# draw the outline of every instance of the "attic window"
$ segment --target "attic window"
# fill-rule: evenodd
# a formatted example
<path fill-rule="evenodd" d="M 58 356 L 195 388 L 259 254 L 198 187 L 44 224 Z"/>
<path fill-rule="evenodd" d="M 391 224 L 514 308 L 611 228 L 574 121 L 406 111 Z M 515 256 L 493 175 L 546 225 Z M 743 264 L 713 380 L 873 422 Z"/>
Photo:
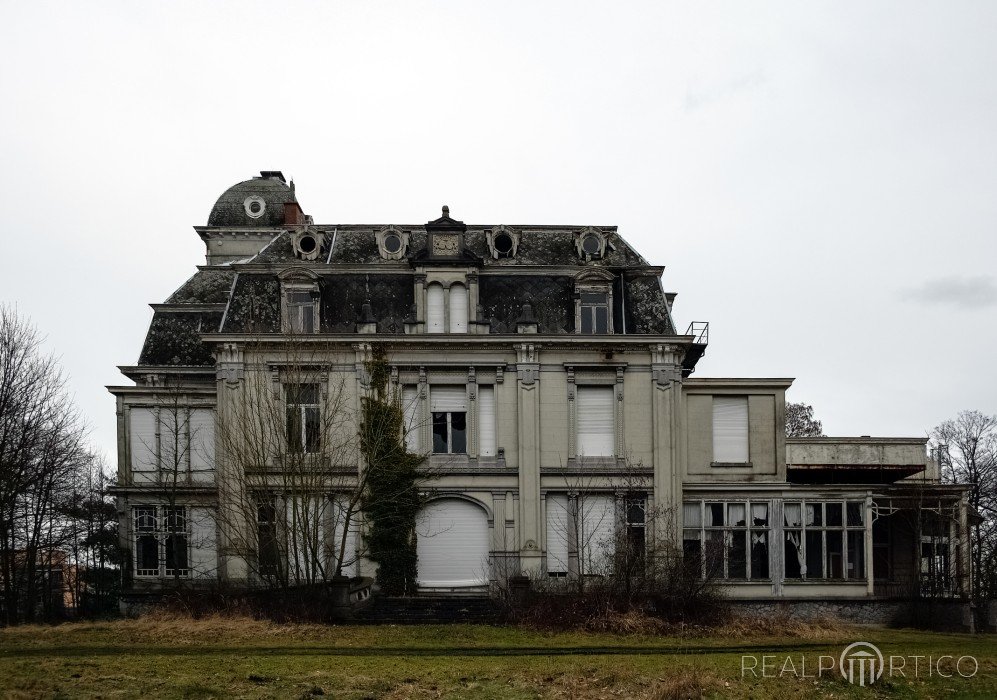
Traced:
<path fill-rule="evenodd" d="M 578 257 L 586 261 L 605 257 L 607 247 L 612 248 L 608 243 L 606 236 L 599 230 L 593 228 L 589 228 L 575 233 L 575 243 Z"/>
<path fill-rule="evenodd" d="M 486 230 L 486 238 L 492 258 L 497 259 L 505 257 L 508 258 L 515 258 L 520 240 L 520 234 L 504 226 L 502 226 L 494 230 Z"/>
<path fill-rule="evenodd" d="M 401 230 L 395 227 L 388 227 L 376 233 L 377 242 L 381 258 L 387 260 L 400 260 L 404 258 L 407 251 L 407 247 L 409 243 L 409 233 Z"/>
<path fill-rule="evenodd" d="M 306 229 L 293 232 L 291 241 L 294 252 L 299 259 L 309 261 L 314 261 L 318 259 L 324 241 L 325 233 L 307 228 Z"/>
<path fill-rule="evenodd" d="M 244 208 L 248 216 L 255 219 L 260 218 L 265 212 L 266 207 L 265 202 L 261 197 L 255 195 L 246 198 L 244 201 Z"/>

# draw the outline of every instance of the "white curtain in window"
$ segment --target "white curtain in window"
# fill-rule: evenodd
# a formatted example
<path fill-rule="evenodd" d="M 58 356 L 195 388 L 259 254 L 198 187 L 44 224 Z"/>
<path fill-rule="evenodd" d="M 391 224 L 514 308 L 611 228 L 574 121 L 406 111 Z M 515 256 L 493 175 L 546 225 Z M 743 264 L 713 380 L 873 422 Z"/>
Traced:
<path fill-rule="evenodd" d="M 791 527 L 800 527 L 802 521 L 801 516 L 801 505 L 798 503 L 786 503 L 784 506 L 784 513 L 785 525 Z"/>
<path fill-rule="evenodd" d="M 548 494 L 546 498 L 546 518 L 547 530 L 546 535 L 547 563 L 547 572 L 552 573 L 568 573 L 568 543 L 569 533 L 568 500 L 566 494 Z"/>
<path fill-rule="evenodd" d="M 496 429 L 495 396 L 494 387 L 486 385 L 478 387 L 479 431 L 479 455 L 488 457 L 496 455 Z"/>
<path fill-rule="evenodd" d="M 154 410 L 149 408 L 131 408 L 129 412 L 130 418 L 130 435 L 129 444 L 131 455 L 131 464 L 133 472 L 143 473 L 156 472 L 158 468 L 156 434 L 156 416 Z M 143 477 L 136 476 L 137 481 Z"/>
<path fill-rule="evenodd" d="M 449 298 L 450 324 L 449 331 L 452 333 L 467 333 L 468 327 L 468 295 L 466 287 L 460 284 L 452 284 L 449 290 Z"/>
<path fill-rule="evenodd" d="M 433 283 L 427 286 L 426 333 L 445 333 L 444 292 L 443 287 L 437 283 Z"/>
<path fill-rule="evenodd" d="M 611 560 L 615 550 L 615 501 L 612 495 L 589 495 L 580 499 L 580 507 L 582 522 L 580 547 L 582 558 L 582 574 L 608 574 L 611 566 Z"/>
<path fill-rule="evenodd" d="M 701 504 L 698 502 L 683 503 L 683 523 L 685 527 L 698 528 L 702 525 L 701 508 Z"/>
<path fill-rule="evenodd" d="M 614 386 L 577 387 L 577 452 L 580 457 L 613 456 L 615 453 Z"/>
<path fill-rule="evenodd" d="M 211 473 L 214 469 L 215 427 L 215 412 L 210 409 L 193 409 L 190 415 L 190 460 L 192 476 L 195 481 L 211 480 Z"/>
<path fill-rule="evenodd" d="M 418 390 L 416 386 L 404 386 L 402 392 L 402 404 L 403 412 L 405 445 L 408 451 L 413 452 L 419 452 L 420 448 L 419 433 Z"/>
<path fill-rule="evenodd" d="M 714 456 L 713 461 L 727 463 L 741 463 L 749 461 L 748 437 L 748 404 L 747 397 L 728 397 L 714 396 L 713 401 L 713 446 Z"/>
<path fill-rule="evenodd" d="M 466 387 L 463 385 L 445 386 L 432 386 L 430 389 L 431 412 L 466 412 L 468 405 Z"/>

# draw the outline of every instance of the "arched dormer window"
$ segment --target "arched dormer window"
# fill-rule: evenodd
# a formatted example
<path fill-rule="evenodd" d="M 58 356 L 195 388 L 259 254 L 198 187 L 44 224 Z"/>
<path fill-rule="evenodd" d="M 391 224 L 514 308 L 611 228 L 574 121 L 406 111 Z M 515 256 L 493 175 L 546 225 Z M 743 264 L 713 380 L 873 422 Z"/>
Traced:
<path fill-rule="evenodd" d="M 285 333 L 300 334 L 313 334 L 319 332 L 319 315 L 320 293 L 317 274 L 302 268 L 291 268 L 281 273 L 280 278 L 282 293 L 282 328 Z"/>
<path fill-rule="evenodd" d="M 613 274 L 601 269 L 589 269 L 576 276 L 575 285 L 576 332 L 580 334 L 610 334 L 614 333 L 612 312 L 613 306 Z"/>

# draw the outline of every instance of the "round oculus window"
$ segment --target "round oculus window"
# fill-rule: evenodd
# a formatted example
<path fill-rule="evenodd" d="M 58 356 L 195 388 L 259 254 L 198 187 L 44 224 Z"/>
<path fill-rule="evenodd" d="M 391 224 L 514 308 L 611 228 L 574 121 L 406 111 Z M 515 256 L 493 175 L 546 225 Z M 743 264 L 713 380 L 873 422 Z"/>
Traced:
<path fill-rule="evenodd" d="M 402 247 L 402 238 L 397 234 L 391 233 L 383 237 L 383 246 L 386 252 L 390 254 L 398 253 Z"/>
<path fill-rule="evenodd" d="M 493 245 L 496 251 L 501 255 L 510 255 L 513 249 L 513 237 L 506 233 L 500 233 L 493 238 Z"/>
<path fill-rule="evenodd" d="M 313 236 L 307 235 L 301 238 L 298 242 L 299 249 L 304 253 L 310 253 L 314 251 L 316 247 L 316 240 Z"/>
<path fill-rule="evenodd" d="M 582 240 L 582 249 L 586 254 L 595 255 L 599 253 L 601 248 L 601 240 L 599 236 L 595 234 L 587 234 Z"/>
<path fill-rule="evenodd" d="M 265 201 L 260 196 L 252 196 L 245 199 L 244 206 L 247 215 L 254 219 L 259 218 L 265 213 L 266 207 Z"/>

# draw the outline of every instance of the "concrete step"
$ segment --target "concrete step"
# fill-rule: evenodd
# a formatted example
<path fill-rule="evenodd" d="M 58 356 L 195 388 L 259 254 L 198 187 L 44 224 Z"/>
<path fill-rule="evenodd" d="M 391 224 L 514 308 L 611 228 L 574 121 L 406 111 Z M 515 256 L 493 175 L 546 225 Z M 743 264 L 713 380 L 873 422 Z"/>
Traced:
<path fill-rule="evenodd" d="M 461 597 L 421 596 L 403 598 L 399 597 L 376 596 L 365 608 L 357 613 L 356 622 L 374 624 L 489 624 L 501 621 L 501 609 L 494 601 L 486 597 Z"/>

